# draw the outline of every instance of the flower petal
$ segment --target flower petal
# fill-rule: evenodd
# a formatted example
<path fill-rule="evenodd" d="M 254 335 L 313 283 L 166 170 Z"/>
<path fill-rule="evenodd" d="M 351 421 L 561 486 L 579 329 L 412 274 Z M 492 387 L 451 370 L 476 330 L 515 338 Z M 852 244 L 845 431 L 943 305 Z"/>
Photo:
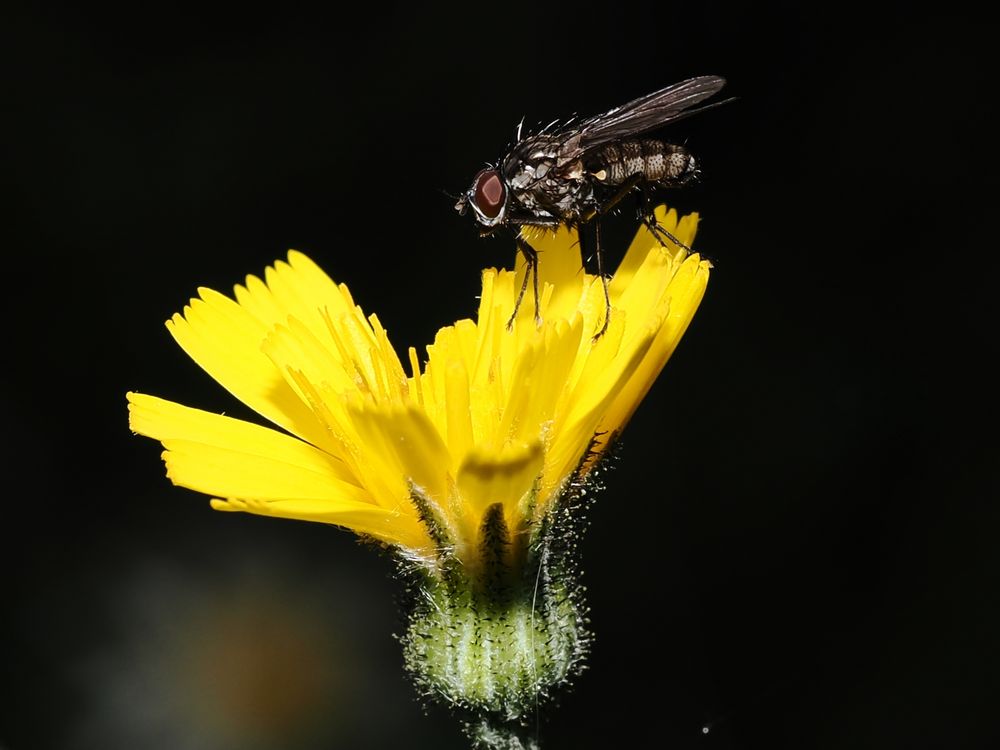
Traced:
<path fill-rule="evenodd" d="M 644 358 L 655 337 L 656 331 L 655 324 L 650 324 L 638 341 L 634 342 L 630 350 L 610 360 L 600 371 L 582 379 L 568 413 L 561 418 L 556 428 L 557 434 L 546 458 L 545 480 L 539 496 L 546 501 L 576 469 L 598 430 L 599 421 L 615 398 L 619 390 L 632 376 Z M 616 327 L 628 325 L 618 316 L 613 316 L 608 330 L 599 342 L 608 336 L 621 338 L 621 334 L 616 332 Z"/>
<path fill-rule="evenodd" d="M 278 323 L 284 323 L 290 316 L 301 320 L 324 344 L 328 343 L 329 332 L 326 321 L 328 316 L 336 319 L 345 314 L 356 315 L 360 314 L 345 285 L 336 285 L 326 273 L 305 255 L 296 251 L 289 251 L 288 262 L 279 261 L 265 270 L 265 281 L 253 276 L 247 277 L 245 286 L 237 286 L 235 290 L 237 302 L 268 328 Z"/>
<path fill-rule="evenodd" d="M 669 305 L 669 311 L 663 324 L 656 333 L 656 338 L 649 347 L 647 355 L 620 389 L 601 421 L 598 431 L 620 432 L 650 389 L 675 349 L 693 318 L 706 291 L 711 265 L 694 253 L 682 263 L 665 291 L 665 298 Z"/>
<path fill-rule="evenodd" d="M 526 494 L 531 491 L 542 470 L 544 456 L 541 442 L 536 441 L 529 444 L 512 444 L 500 449 L 481 447 L 469 453 L 464 459 L 458 472 L 457 483 L 458 491 L 464 504 L 469 507 L 477 523 L 488 507 L 498 502 L 503 504 L 508 520 L 517 518 L 519 505 Z"/>
<path fill-rule="evenodd" d="M 134 432 L 163 441 L 178 440 L 210 446 L 231 448 L 246 456 L 251 461 L 263 458 L 306 471 L 328 476 L 337 482 L 337 486 L 350 485 L 349 495 L 368 502 L 372 500 L 356 493 L 363 493 L 356 478 L 342 461 L 302 441 L 274 430 L 244 421 L 184 406 L 167 400 L 144 394 L 128 392 L 130 427 Z"/>
<path fill-rule="evenodd" d="M 329 447 L 329 441 L 317 419 L 307 406 L 288 385 L 281 373 L 260 349 L 268 330 L 267 326 L 234 301 L 210 289 L 200 289 L 201 299 L 192 299 L 182 314 L 175 314 L 166 326 L 176 341 L 194 361 L 231 393 L 267 419 L 309 442 L 324 448 Z"/>
<path fill-rule="evenodd" d="M 609 283 L 609 291 L 614 300 L 627 289 L 635 274 L 644 263 L 650 250 L 655 247 L 662 247 L 658 238 L 653 235 L 645 225 L 641 225 L 622 260 Z M 679 220 L 674 209 L 668 209 L 664 206 L 660 206 L 655 209 L 655 214 L 658 224 L 688 247 L 692 247 L 700 216 L 696 213 L 686 215 Z M 664 250 L 672 256 L 676 248 L 672 245 Z"/>
<path fill-rule="evenodd" d="M 216 498 L 211 501 L 212 508 L 222 511 L 248 512 L 253 514 L 325 523 L 343 527 L 358 533 L 370 535 L 388 544 L 400 545 L 405 548 L 416 551 L 429 550 L 430 542 L 424 530 L 414 518 L 366 504 L 335 503 L 306 499 L 267 500 L 237 498 L 226 500 Z"/>
<path fill-rule="evenodd" d="M 373 501 L 369 492 L 352 481 L 342 462 L 312 446 L 276 431 L 231 418 L 193 409 L 147 395 L 131 393 L 129 397 L 131 427 L 137 432 L 160 440 L 166 449 L 163 455 L 169 477 L 175 484 L 212 495 L 269 500 L 295 498 L 323 501 L 333 508 L 343 505 L 370 505 Z"/>
<path fill-rule="evenodd" d="M 168 438 L 161 440 L 166 450 L 163 456 L 168 476 L 175 484 L 208 494 L 230 497 L 266 499 L 301 498 L 328 501 L 334 506 L 342 501 L 370 504 L 370 494 L 365 490 L 339 480 L 320 466 L 288 462 L 238 448 L 220 446 L 186 440 Z"/>
<path fill-rule="evenodd" d="M 350 405 L 350 411 L 365 458 L 373 474 L 377 473 L 397 502 L 410 506 L 409 482 L 416 485 L 425 496 L 443 508 L 447 506 L 449 498 L 448 470 L 452 462 L 448 449 L 435 427 L 423 411 L 414 406 L 379 408 L 359 402 Z"/>

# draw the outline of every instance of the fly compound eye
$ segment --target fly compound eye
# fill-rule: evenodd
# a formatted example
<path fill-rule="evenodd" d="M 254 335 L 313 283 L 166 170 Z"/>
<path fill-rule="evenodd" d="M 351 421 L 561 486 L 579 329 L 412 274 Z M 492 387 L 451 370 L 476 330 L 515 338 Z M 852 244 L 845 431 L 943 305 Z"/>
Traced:
<path fill-rule="evenodd" d="M 499 215 L 505 202 L 505 186 L 496 170 L 484 170 L 477 175 L 474 185 L 474 199 L 476 206 L 485 217 L 493 219 Z"/>

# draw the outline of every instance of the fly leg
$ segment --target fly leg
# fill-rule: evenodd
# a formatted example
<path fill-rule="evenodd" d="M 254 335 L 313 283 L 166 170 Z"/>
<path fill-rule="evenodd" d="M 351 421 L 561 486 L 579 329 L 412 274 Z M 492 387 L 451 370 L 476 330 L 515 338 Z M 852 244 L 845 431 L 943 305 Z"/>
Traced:
<path fill-rule="evenodd" d="M 603 254 L 601 240 L 600 221 L 602 217 L 606 215 L 631 191 L 643 180 L 643 174 L 636 174 L 629 178 L 619 186 L 619 191 L 607 201 L 603 203 L 588 223 L 593 223 L 595 245 L 594 252 L 598 273 L 601 278 L 606 306 L 603 323 L 600 329 L 593 337 L 594 342 L 607 331 L 611 314 L 611 308 L 607 277 L 603 268 Z M 580 236 L 583 241 L 582 230 Z"/>
<path fill-rule="evenodd" d="M 601 244 L 600 219 L 594 220 L 595 240 L 595 254 L 598 273 L 602 282 L 605 301 L 605 313 L 603 323 L 601 329 L 592 337 L 595 341 L 605 333 L 608 327 L 611 313 L 611 308 L 607 277 L 603 269 L 603 256 Z"/>
<path fill-rule="evenodd" d="M 692 252 L 690 247 L 681 241 L 671 233 L 658 224 L 655 215 L 655 211 L 649 196 L 644 196 L 641 209 L 640 220 L 657 240 L 661 246 L 667 249 L 671 249 L 665 240 L 667 240 L 675 246 L 684 250 L 689 253 Z"/>
<path fill-rule="evenodd" d="M 637 173 L 630 176 L 618 186 L 618 191 L 600 206 L 597 211 L 598 216 L 606 215 L 612 211 L 622 199 L 623 199 L 636 187 L 643 181 L 644 177 L 643 173 Z"/>
<path fill-rule="evenodd" d="M 525 259 L 526 265 L 525 274 L 515 304 L 513 312 L 506 326 L 508 331 L 511 329 L 527 289 L 529 276 L 533 279 L 534 306 L 534 318 L 537 327 L 542 322 L 539 309 L 538 272 L 538 252 L 525 240 L 518 234 L 515 238 L 516 246 Z"/>
<path fill-rule="evenodd" d="M 594 257 L 596 261 L 598 275 L 602 281 L 605 303 L 605 312 L 601 328 L 592 337 L 595 342 L 607 331 L 611 313 L 610 297 L 608 286 L 608 280 L 603 268 L 603 256 L 601 240 L 601 228 L 599 215 L 595 215 L 588 223 L 579 227 L 579 234 L 581 249 L 585 258 Z M 591 252 L 590 244 L 591 240 L 590 233 L 584 230 L 593 225 L 593 239 L 594 245 Z"/>
<path fill-rule="evenodd" d="M 507 330 L 511 330 L 527 289 L 529 276 L 533 278 L 534 305 L 534 316 L 536 325 L 541 325 L 542 321 L 540 314 L 538 268 L 539 254 L 521 234 L 521 228 L 525 226 L 554 228 L 559 226 L 560 221 L 554 216 L 550 217 L 531 216 L 529 220 L 525 217 L 510 217 L 509 224 L 513 228 L 515 243 L 518 250 L 525 258 L 526 266 L 525 275 L 518 294 L 512 314 L 507 324 Z"/>

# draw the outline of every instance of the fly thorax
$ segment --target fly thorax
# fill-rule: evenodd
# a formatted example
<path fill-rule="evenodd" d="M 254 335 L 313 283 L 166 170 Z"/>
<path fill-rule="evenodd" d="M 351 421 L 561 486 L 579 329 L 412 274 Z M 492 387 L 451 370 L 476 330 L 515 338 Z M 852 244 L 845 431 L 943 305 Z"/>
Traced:
<path fill-rule="evenodd" d="M 517 170 L 512 173 L 508 179 L 509 185 L 515 191 L 524 191 L 528 189 L 544 175 L 547 169 L 543 164 L 541 170 L 537 169 L 535 164 L 524 164 Z"/>

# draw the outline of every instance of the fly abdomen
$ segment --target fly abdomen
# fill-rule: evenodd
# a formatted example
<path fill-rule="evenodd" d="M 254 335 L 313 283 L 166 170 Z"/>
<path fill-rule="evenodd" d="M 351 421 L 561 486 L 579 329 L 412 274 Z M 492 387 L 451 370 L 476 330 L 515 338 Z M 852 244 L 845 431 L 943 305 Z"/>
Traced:
<path fill-rule="evenodd" d="M 695 158 L 684 147 L 651 139 L 640 139 L 609 144 L 595 152 L 593 157 L 594 167 L 591 171 L 598 180 L 608 185 L 619 185 L 640 174 L 642 181 L 650 183 L 659 182 L 682 183 L 695 174 L 696 168 Z"/>

